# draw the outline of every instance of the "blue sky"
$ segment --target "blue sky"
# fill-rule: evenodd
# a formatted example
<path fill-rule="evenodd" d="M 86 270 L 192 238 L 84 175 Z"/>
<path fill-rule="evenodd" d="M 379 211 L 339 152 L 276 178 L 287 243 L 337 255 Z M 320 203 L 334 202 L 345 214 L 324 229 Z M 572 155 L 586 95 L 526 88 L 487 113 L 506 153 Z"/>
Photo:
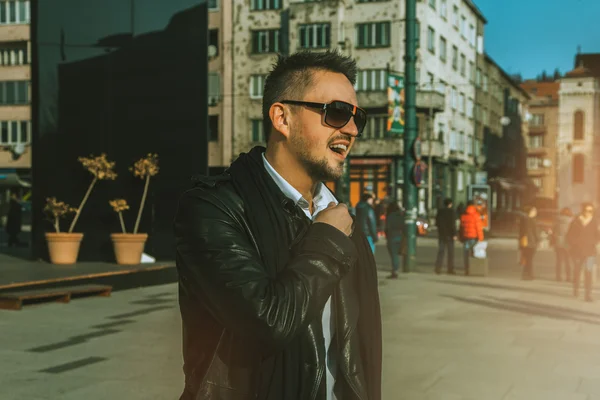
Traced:
<path fill-rule="evenodd" d="M 600 0 L 474 0 L 488 21 L 485 30 L 486 51 L 508 74 L 521 73 L 524 78 L 534 78 L 545 69 L 551 74 L 558 67 L 563 74 L 573 68 L 574 58 L 579 44 L 583 53 L 600 53 Z"/>

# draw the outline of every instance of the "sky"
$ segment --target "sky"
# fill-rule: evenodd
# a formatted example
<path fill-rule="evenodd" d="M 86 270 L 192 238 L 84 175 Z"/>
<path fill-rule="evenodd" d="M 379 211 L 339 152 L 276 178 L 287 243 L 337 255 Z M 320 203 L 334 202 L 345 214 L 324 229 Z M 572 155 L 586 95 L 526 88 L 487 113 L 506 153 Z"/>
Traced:
<path fill-rule="evenodd" d="M 485 30 L 485 42 L 486 52 L 509 74 L 521 74 L 524 79 L 534 78 L 545 70 L 551 75 L 557 67 L 563 74 L 573 69 L 577 47 L 581 46 L 582 53 L 600 53 L 600 0 L 473 0 L 488 21 Z"/>

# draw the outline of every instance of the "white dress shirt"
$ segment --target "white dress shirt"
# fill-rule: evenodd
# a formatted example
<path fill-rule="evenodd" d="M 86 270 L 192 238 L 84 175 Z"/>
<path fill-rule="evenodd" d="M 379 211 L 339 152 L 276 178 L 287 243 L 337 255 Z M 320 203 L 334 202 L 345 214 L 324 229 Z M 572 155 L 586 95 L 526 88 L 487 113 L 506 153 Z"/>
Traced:
<path fill-rule="evenodd" d="M 314 220 L 317 214 L 328 206 L 330 202 L 338 203 L 332 193 L 327 189 L 323 183 L 319 183 L 314 194 L 313 203 L 313 211 L 311 215 L 308 201 L 303 198 L 302 194 L 287 182 L 269 163 L 263 153 L 264 166 L 269 174 L 283 193 L 292 200 L 301 208 L 309 219 Z M 335 322 L 332 317 L 331 310 L 331 296 L 325 305 L 323 312 L 322 319 L 325 352 L 326 356 L 326 378 L 327 400 L 336 400 L 333 390 L 335 382 L 336 365 L 335 364 L 335 354 L 330 354 L 329 350 L 335 330 Z"/>

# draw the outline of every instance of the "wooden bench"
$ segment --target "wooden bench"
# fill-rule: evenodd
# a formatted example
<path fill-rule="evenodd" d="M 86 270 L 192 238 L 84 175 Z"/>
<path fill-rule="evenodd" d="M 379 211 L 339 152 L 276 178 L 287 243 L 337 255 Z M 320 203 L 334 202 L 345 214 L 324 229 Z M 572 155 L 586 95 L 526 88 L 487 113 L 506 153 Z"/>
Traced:
<path fill-rule="evenodd" d="M 0 309 L 16 310 L 20 310 L 24 302 L 31 301 L 53 301 L 67 303 L 71 300 L 72 296 L 92 296 L 94 295 L 107 297 L 111 295 L 112 286 L 87 284 L 83 285 L 43 289 L 8 292 L 0 293 Z"/>

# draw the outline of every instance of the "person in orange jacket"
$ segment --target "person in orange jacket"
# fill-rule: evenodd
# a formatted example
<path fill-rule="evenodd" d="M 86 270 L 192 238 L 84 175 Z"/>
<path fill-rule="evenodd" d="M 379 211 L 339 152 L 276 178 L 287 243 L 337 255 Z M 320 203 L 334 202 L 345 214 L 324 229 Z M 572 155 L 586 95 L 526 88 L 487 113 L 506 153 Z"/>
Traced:
<path fill-rule="evenodd" d="M 463 255 L 463 259 L 465 271 L 465 275 L 469 275 L 469 261 L 473 248 L 479 241 L 483 241 L 484 237 L 482 223 L 480 215 L 472 201 L 469 201 L 465 211 L 460 218 L 460 239 L 464 244 Z"/>

